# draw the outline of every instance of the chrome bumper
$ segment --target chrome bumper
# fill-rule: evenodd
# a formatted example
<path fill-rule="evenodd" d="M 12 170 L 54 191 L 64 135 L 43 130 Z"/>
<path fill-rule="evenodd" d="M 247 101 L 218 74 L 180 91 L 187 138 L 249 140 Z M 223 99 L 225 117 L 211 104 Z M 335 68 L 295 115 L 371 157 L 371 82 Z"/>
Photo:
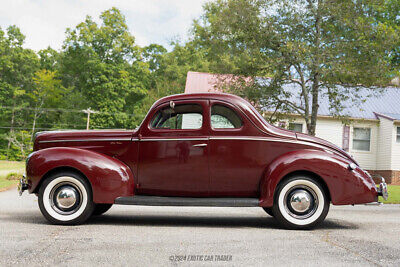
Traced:
<path fill-rule="evenodd" d="M 19 194 L 20 197 L 24 191 L 28 189 L 28 182 L 24 174 L 23 178 L 20 179 L 17 189 Z"/>
<path fill-rule="evenodd" d="M 382 196 L 384 200 L 387 200 L 388 198 L 388 192 L 387 185 L 384 178 L 382 176 L 381 179 L 381 184 L 380 182 L 378 189 L 377 187 L 378 195 L 378 196 Z"/>

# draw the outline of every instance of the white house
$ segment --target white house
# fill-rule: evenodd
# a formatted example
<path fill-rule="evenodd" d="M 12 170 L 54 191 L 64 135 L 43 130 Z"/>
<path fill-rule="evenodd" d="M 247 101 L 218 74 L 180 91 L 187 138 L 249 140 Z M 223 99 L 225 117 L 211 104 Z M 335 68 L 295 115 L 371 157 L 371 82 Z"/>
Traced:
<path fill-rule="evenodd" d="M 345 123 L 340 119 L 330 115 L 329 106 L 329 100 L 325 97 L 321 97 L 316 128 L 316 136 L 329 141 L 341 147 L 353 155 L 363 168 L 367 170 L 374 176 L 383 176 L 389 184 L 400 184 L 400 88 L 391 87 L 384 90 L 382 94 L 378 96 L 370 96 L 366 101 L 356 105 L 348 102 L 342 114 L 347 116 Z M 214 74 L 194 72 L 188 72 L 185 90 L 186 93 L 217 92 L 216 86 L 218 76 Z M 279 125 L 297 131 L 306 133 L 306 126 L 304 121 L 299 115 L 293 114 L 286 114 L 285 118 Z"/>

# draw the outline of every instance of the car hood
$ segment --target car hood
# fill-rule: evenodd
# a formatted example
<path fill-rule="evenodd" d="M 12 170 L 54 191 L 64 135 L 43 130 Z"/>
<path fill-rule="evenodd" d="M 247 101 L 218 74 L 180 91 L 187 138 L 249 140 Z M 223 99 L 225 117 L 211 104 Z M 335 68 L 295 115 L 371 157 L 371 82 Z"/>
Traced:
<path fill-rule="evenodd" d="M 317 144 L 331 149 L 332 150 L 333 150 L 342 156 L 343 156 L 358 165 L 358 164 L 353 158 L 350 154 L 345 151 L 338 146 L 330 142 L 320 138 L 306 134 L 300 133 L 296 133 L 297 139 L 297 140 L 312 143 Z"/>
<path fill-rule="evenodd" d="M 35 148 L 39 143 L 60 142 L 86 141 L 108 140 L 112 141 L 113 140 L 130 140 L 135 131 L 131 130 L 69 130 L 67 131 L 50 131 L 40 132 L 36 133 L 34 143 Z"/>

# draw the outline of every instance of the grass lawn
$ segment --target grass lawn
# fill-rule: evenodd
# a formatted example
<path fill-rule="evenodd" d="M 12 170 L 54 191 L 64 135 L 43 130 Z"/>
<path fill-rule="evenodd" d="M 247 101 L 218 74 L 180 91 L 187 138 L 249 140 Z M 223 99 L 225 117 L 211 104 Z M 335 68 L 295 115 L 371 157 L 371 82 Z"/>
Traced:
<path fill-rule="evenodd" d="M 0 189 L 5 188 L 18 183 L 18 181 L 12 180 L 7 180 L 6 178 L 9 173 L 13 172 L 21 174 L 23 174 L 25 167 L 25 163 L 24 161 L 20 162 L 16 161 L 0 161 Z"/>
<path fill-rule="evenodd" d="M 388 188 L 389 196 L 388 200 L 382 200 L 384 199 L 380 197 L 379 200 L 380 201 L 384 203 L 393 204 L 400 204 L 400 185 L 388 185 Z"/>

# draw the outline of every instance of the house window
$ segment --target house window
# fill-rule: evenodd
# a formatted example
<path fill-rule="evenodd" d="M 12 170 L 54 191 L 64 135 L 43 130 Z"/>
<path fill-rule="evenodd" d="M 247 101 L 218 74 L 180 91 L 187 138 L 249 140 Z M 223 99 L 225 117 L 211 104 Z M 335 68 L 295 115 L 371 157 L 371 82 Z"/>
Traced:
<path fill-rule="evenodd" d="M 397 138 L 396 136 L 396 141 L 400 143 L 400 127 L 397 127 L 397 136 L 396 134 Z"/>
<path fill-rule="evenodd" d="M 303 132 L 303 124 L 299 123 L 289 123 L 289 130 L 291 130 L 297 132 Z"/>
<path fill-rule="evenodd" d="M 371 129 L 369 128 L 354 128 L 353 131 L 353 148 L 354 150 L 365 151 L 370 151 L 370 145 Z"/>

